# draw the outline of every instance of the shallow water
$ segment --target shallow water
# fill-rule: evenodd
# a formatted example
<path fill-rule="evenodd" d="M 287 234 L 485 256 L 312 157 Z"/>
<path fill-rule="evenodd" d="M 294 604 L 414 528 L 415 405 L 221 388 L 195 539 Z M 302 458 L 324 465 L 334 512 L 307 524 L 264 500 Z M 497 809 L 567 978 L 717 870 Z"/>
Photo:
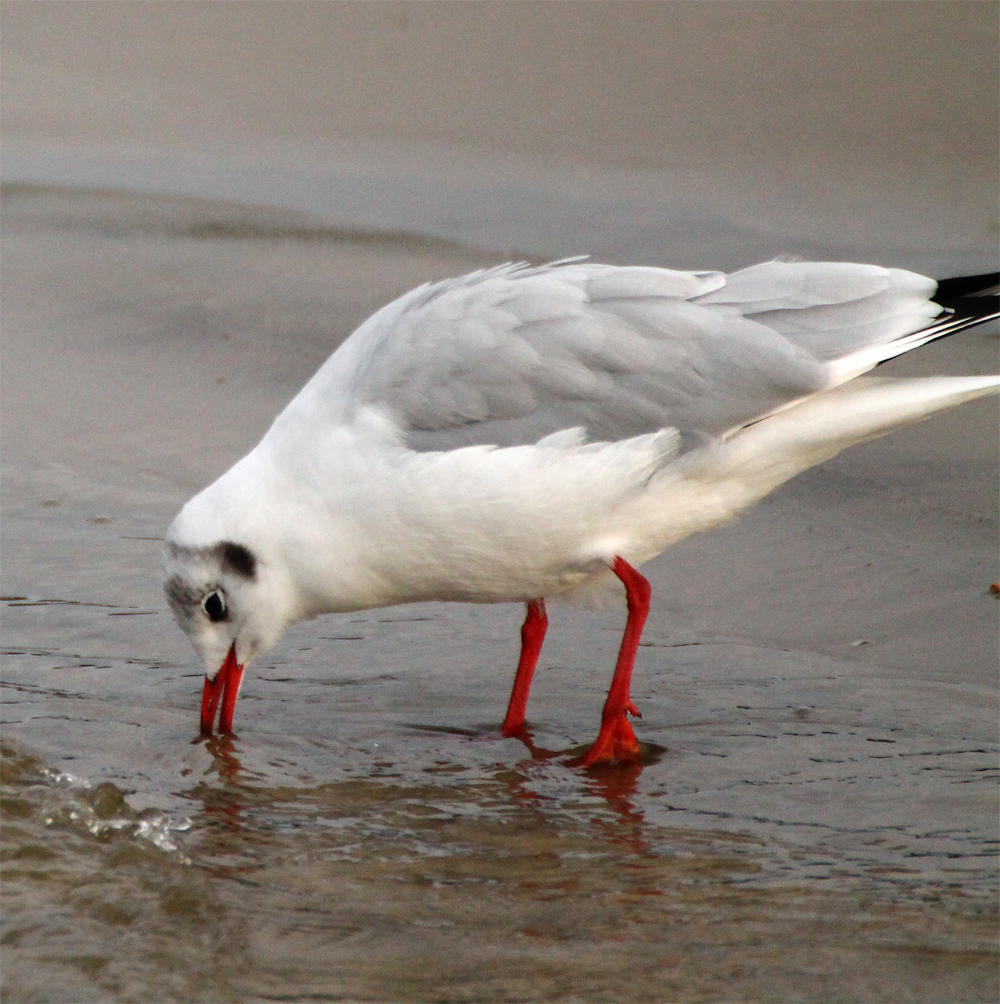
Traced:
<path fill-rule="evenodd" d="M 511 611 L 422 607 L 359 617 L 257 669 L 238 708 L 238 736 L 194 740 L 198 679 L 187 667 L 41 648 L 7 649 L 4 711 L 8 735 L 30 738 L 46 757 L 15 741 L 4 750 L 5 1000 L 230 1000 L 990 1000 L 995 991 L 995 752 L 975 727 L 945 741 L 934 735 L 934 703 L 961 696 L 937 689 L 892 705 L 893 686 L 872 683 L 867 694 L 835 670 L 787 653 L 776 677 L 774 655 L 728 645 L 647 646 L 637 698 L 646 716 L 642 766 L 583 770 L 571 765 L 599 705 L 599 687 L 583 681 L 567 644 L 557 645 L 537 698 L 540 723 L 525 740 L 501 739 L 488 718 L 502 707 L 504 678 L 477 668 L 458 682 L 425 655 L 442 636 L 489 664 Z M 6 624 L 56 613 L 82 622 L 125 612 L 9 599 Z M 594 658 L 612 653 L 613 632 L 590 638 Z"/>
<path fill-rule="evenodd" d="M 617 602 L 598 612 L 554 606 L 523 741 L 497 734 L 516 660 L 520 609 L 431 604 L 326 618 L 297 627 L 247 675 L 232 738 L 196 737 L 202 674 L 158 592 L 159 536 L 184 498 L 237 457 L 338 337 L 396 289 L 483 263 L 465 250 L 334 232 L 302 238 L 275 224 L 259 233 L 260 211 L 193 202 L 16 190 L 5 231 L 3 993 L 7 1001 L 995 1001 L 997 753 L 993 678 L 995 601 L 986 591 L 991 530 L 979 515 L 947 502 L 909 501 L 890 483 L 814 471 L 728 529 L 679 548 L 648 567 L 655 598 L 635 676 L 643 765 L 583 771 L 572 763 L 594 734 L 625 617 Z M 237 219 L 230 236 L 188 224 Z M 962 454 L 949 458 L 967 482 Z"/>

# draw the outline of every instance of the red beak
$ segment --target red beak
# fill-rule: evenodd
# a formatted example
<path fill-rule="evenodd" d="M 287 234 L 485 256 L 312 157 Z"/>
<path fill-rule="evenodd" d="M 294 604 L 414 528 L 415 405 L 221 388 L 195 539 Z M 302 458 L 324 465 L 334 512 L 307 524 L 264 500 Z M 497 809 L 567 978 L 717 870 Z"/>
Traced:
<path fill-rule="evenodd" d="M 201 735 L 212 735 L 216 710 L 221 700 L 221 711 L 219 717 L 219 734 L 231 733 L 235 706 L 245 666 L 237 664 L 235 642 L 228 653 L 214 680 L 206 679 L 203 694 L 201 714 Z"/>

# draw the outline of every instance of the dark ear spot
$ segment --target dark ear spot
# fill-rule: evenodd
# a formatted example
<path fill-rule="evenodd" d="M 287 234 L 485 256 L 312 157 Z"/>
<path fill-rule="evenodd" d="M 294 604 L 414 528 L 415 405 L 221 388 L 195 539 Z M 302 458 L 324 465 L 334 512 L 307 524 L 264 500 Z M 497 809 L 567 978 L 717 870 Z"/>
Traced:
<path fill-rule="evenodd" d="M 251 580 L 256 578 L 256 559 L 252 552 L 242 545 L 233 542 L 225 541 L 217 545 L 216 550 L 223 571 Z"/>

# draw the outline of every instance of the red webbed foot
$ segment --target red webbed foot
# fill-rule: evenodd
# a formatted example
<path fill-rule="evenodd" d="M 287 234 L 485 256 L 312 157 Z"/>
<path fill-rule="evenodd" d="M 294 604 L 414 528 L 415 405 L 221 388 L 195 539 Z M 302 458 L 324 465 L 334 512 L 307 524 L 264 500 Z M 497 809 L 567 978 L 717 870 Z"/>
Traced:
<path fill-rule="evenodd" d="M 625 711 L 603 722 L 598 738 L 581 762 L 581 766 L 587 767 L 599 763 L 633 763 L 640 759 L 640 746 Z M 629 710 L 636 715 L 633 705 Z"/>

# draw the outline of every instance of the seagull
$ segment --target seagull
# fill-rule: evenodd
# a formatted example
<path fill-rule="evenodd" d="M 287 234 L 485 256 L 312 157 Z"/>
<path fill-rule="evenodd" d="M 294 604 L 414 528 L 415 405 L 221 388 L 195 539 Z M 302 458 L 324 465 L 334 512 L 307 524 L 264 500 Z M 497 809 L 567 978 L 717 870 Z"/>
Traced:
<path fill-rule="evenodd" d="M 868 264 L 770 261 L 732 273 L 615 266 L 571 258 L 538 267 L 514 262 L 415 289 L 376 312 L 346 339 L 278 417 L 255 449 L 184 506 L 164 538 L 165 591 L 172 613 L 205 663 L 200 731 L 230 733 L 245 666 L 274 645 L 290 623 L 326 614 L 416 602 L 525 603 L 520 655 L 502 733 L 523 734 L 530 686 L 547 627 L 546 598 L 581 599 L 621 582 L 628 616 L 597 739 L 580 763 L 636 762 L 641 751 L 628 717 L 641 714 L 629 695 L 633 664 L 650 601 L 650 586 L 637 567 L 688 535 L 722 524 L 787 480 L 850 445 L 1000 388 L 998 376 L 883 379 L 864 375 L 886 360 L 997 315 L 995 297 L 975 296 L 997 277 L 979 276 L 936 281 L 911 272 Z"/>

